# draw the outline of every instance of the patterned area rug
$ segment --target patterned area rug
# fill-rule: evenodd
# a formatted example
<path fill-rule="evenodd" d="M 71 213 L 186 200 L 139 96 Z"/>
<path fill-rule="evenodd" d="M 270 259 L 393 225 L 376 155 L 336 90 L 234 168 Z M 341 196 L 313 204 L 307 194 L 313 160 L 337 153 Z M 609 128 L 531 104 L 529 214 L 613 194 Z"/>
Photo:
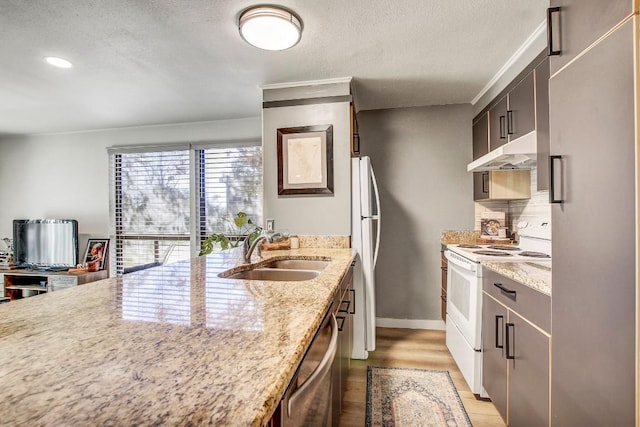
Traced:
<path fill-rule="evenodd" d="M 368 366 L 367 379 L 367 401 L 366 426 L 393 427 L 437 427 L 472 426 L 448 371 L 440 371 L 417 369 L 378 367 Z"/>

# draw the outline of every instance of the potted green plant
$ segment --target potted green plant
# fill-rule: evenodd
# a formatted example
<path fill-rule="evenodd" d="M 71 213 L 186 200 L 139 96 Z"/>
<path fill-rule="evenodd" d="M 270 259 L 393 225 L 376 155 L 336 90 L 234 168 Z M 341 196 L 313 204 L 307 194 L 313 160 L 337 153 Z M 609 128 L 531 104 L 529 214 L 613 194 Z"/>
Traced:
<path fill-rule="evenodd" d="M 201 245 L 200 256 L 212 253 L 218 247 L 222 250 L 237 247 L 248 235 L 251 243 L 262 233 L 262 227 L 256 226 L 246 213 L 241 211 L 236 214 L 228 223 L 228 233 L 215 233 L 206 238 Z"/>

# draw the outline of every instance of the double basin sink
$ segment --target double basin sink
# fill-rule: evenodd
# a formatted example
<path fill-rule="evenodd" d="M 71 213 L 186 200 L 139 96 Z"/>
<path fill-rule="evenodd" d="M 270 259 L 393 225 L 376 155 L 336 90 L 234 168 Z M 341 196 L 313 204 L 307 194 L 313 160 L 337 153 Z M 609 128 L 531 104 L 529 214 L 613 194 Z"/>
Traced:
<path fill-rule="evenodd" d="M 234 279 L 274 281 L 300 281 L 309 280 L 317 277 L 320 273 L 329 263 L 329 261 L 321 260 L 288 259 L 282 260 L 275 260 L 259 267 L 249 269 L 241 271 L 235 273 L 231 270 L 220 273 L 219 277 Z"/>

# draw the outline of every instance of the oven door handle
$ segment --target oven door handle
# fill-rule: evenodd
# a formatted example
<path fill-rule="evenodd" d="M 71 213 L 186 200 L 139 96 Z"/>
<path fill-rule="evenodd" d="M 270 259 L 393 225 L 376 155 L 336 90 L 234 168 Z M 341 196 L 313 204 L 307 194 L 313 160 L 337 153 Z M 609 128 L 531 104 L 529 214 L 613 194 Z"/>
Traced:
<path fill-rule="evenodd" d="M 445 251 L 445 256 L 449 262 L 463 269 L 467 270 L 471 272 L 476 272 L 477 268 L 477 264 L 471 261 L 466 261 L 460 257 L 448 250 Z"/>

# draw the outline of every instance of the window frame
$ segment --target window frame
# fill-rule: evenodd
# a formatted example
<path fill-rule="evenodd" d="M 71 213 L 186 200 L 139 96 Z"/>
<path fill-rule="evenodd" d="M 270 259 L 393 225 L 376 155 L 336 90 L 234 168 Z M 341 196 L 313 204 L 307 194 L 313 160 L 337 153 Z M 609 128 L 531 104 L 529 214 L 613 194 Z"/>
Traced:
<path fill-rule="evenodd" d="M 190 242 L 190 257 L 196 257 L 200 251 L 201 242 L 207 237 L 203 231 L 206 227 L 206 208 L 205 204 L 206 192 L 206 174 L 205 149 L 217 148 L 260 147 L 261 167 L 261 178 L 259 199 L 258 203 L 262 205 L 264 198 L 263 194 L 264 188 L 264 152 L 261 139 L 244 140 L 169 144 L 148 144 L 107 147 L 109 158 L 109 203 L 110 209 L 109 234 L 113 244 L 113 256 L 109 257 L 111 271 L 118 275 L 124 274 L 117 267 L 119 253 L 117 249 L 118 240 L 121 239 L 123 223 L 122 212 L 118 207 L 122 205 L 122 191 L 117 184 L 121 177 L 122 164 L 121 155 L 125 154 L 188 150 L 189 154 L 189 214 L 191 219 L 189 223 L 189 235 L 171 235 L 167 234 L 149 235 L 129 235 L 124 239 L 153 240 L 155 249 L 154 257 L 156 262 L 160 261 L 158 247 L 159 242 L 163 240 L 181 240 Z"/>

